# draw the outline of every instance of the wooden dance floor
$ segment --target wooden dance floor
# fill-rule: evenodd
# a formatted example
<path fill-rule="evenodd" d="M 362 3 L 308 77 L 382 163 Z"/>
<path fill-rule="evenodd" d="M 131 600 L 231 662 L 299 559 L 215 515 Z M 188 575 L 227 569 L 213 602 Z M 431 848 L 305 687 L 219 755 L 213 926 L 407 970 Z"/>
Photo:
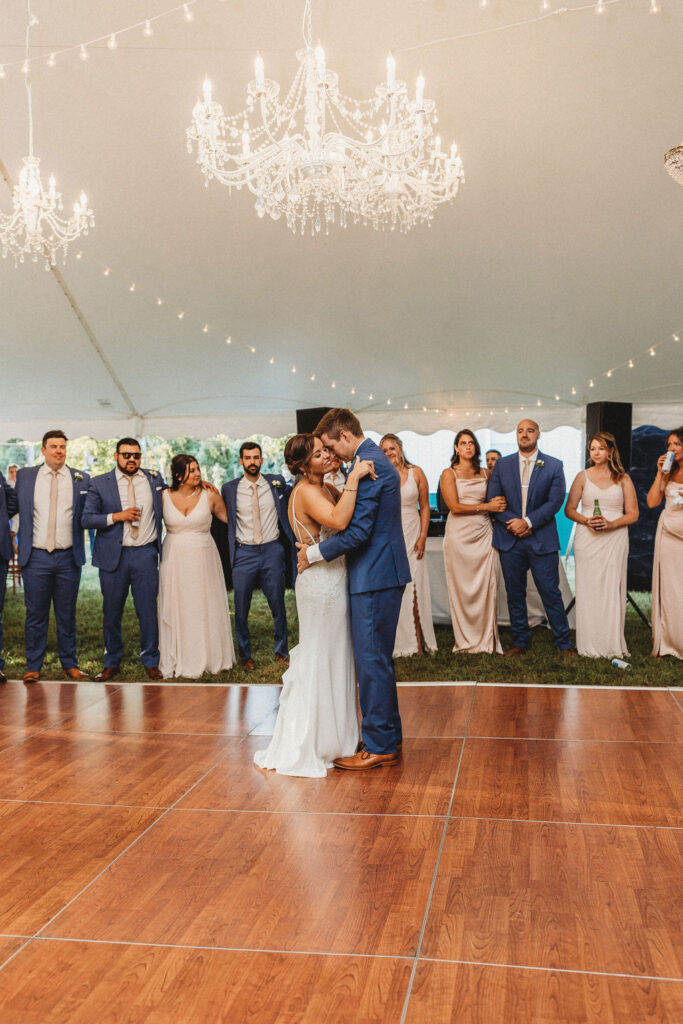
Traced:
<path fill-rule="evenodd" d="M 632 1024 L 683 1021 L 683 822 L 682 817 L 683 711 L 680 691 L 514 687 L 467 684 L 403 685 L 399 691 L 405 734 L 403 765 L 359 774 L 330 772 L 326 780 L 292 779 L 258 771 L 251 760 L 273 729 L 278 687 L 60 684 L 11 683 L 0 688 L 0 1015 L 1 1024 L 275 1024 L 403 1024 Z"/>

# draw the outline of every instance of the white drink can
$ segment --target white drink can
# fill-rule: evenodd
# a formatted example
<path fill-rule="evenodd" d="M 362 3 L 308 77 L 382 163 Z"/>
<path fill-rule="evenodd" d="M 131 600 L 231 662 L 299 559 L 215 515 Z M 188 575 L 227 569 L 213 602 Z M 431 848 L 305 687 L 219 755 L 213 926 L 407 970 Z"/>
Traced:
<path fill-rule="evenodd" d="M 674 457 L 674 451 L 668 451 L 665 457 L 662 467 L 662 473 L 666 474 L 670 473 L 673 465 Z"/>

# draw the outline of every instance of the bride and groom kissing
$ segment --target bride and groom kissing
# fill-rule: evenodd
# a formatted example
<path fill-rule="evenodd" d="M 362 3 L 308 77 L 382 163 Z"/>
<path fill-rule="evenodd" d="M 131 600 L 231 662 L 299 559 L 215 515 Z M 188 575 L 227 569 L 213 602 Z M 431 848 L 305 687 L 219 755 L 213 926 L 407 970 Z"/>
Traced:
<path fill-rule="evenodd" d="M 268 748 L 254 755 L 256 765 L 285 775 L 324 777 L 329 767 L 356 771 L 397 764 L 401 755 L 402 735 L 392 654 L 404 587 L 411 578 L 401 522 L 399 476 L 390 461 L 372 440 L 364 437 L 359 421 L 350 410 L 338 408 L 326 413 L 313 434 L 298 434 L 288 441 L 284 455 L 291 472 L 299 478 L 289 500 L 289 518 L 299 549 L 296 597 L 300 642 L 291 652 L 290 666 L 284 676 L 276 727 Z M 329 452 L 354 463 L 342 493 L 323 481 L 331 463 Z M 362 718 L 360 747 L 356 695 L 356 680 Z"/>

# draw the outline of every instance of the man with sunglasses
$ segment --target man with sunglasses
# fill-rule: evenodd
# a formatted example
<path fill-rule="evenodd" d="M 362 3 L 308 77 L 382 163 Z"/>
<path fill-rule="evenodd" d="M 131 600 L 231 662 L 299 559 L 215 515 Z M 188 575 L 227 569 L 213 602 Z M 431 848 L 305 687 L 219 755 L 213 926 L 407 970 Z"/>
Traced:
<path fill-rule="evenodd" d="M 97 530 L 93 551 L 93 565 L 99 568 L 100 584 L 103 598 L 104 668 L 95 680 L 105 682 L 117 676 L 123 655 L 122 617 L 129 590 L 132 594 L 140 629 L 140 657 L 148 677 L 154 680 L 162 678 L 159 668 L 157 601 L 159 559 L 161 548 L 162 518 L 162 493 L 166 485 L 160 474 L 141 468 L 141 447 L 135 438 L 126 437 L 118 441 L 116 448 L 116 465 L 113 470 L 92 479 L 82 519 L 84 528 Z"/>

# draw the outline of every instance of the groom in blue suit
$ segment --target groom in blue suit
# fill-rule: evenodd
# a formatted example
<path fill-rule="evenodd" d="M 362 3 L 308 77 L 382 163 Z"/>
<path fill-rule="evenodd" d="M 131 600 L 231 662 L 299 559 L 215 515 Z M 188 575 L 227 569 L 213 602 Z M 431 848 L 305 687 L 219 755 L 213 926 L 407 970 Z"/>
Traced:
<path fill-rule="evenodd" d="M 354 513 L 346 529 L 316 545 L 299 548 L 299 572 L 320 559 L 330 562 L 345 553 L 348 567 L 353 645 L 361 706 L 363 747 L 356 755 L 335 759 L 334 766 L 347 770 L 363 770 L 397 763 L 401 752 L 402 735 L 392 654 L 404 588 L 411 579 L 401 520 L 400 479 L 397 471 L 379 447 L 363 434 L 359 421 L 349 410 L 337 408 L 327 413 L 314 431 L 325 447 L 350 464 L 356 456 L 374 462 L 375 480 L 368 475 L 360 481 Z"/>
<path fill-rule="evenodd" d="M 527 653 L 530 645 L 526 598 L 527 570 L 531 571 L 553 633 L 555 647 L 568 654 L 575 654 L 571 644 L 568 621 L 560 590 L 558 561 L 559 541 L 555 518 L 565 499 L 566 489 L 562 462 L 539 451 L 537 446 L 540 430 L 536 422 L 526 418 L 519 423 L 517 429 L 518 453 L 499 459 L 495 464 L 488 484 L 487 499 L 499 496 L 505 497 L 507 504 L 505 512 L 494 513 L 493 545 L 499 552 L 506 589 L 514 645 L 505 654 L 511 656 Z"/>

